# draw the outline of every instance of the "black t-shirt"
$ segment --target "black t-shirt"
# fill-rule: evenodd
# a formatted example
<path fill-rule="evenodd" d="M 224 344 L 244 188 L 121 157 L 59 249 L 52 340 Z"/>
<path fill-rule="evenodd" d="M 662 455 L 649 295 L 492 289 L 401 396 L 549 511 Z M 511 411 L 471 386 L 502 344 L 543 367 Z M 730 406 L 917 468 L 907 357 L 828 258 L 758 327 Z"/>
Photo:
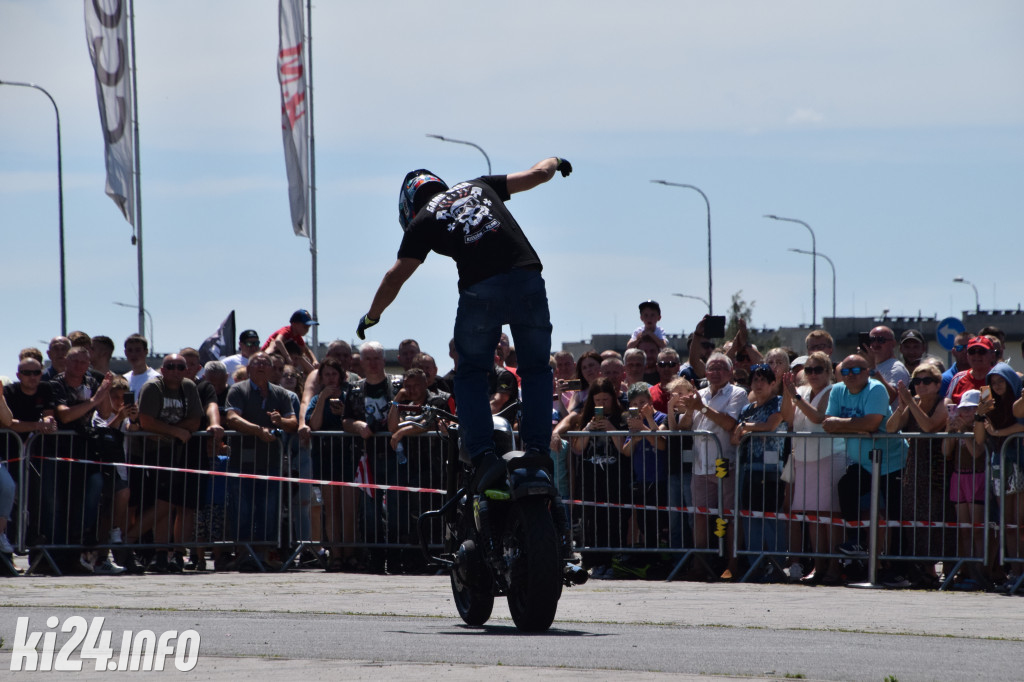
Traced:
<path fill-rule="evenodd" d="M 7 403 L 10 408 L 14 418 L 22 422 L 37 422 L 41 420 L 43 411 L 55 409 L 52 385 L 48 382 L 40 382 L 35 394 L 30 396 L 22 392 L 20 381 L 3 388 L 3 393 Z"/>
<path fill-rule="evenodd" d="M 97 392 L 99 385 L 93 377 L 88 374 L 84 376 L 81 384 L 77 387 L 72 387 L 68 385 L 65 374 L 61 373 L 52 384 L 55 405 L 64 405 L 68 407 L 73 407 L 81 403 L 89 401 Z M 95 409 L 90 409 L 86 414 L 76 420 L 63 424 L 61 428 L 72 428 L 83 430 L 90 426 Z"/>
<path fill-rule="evenodd" d="M 411 221 L 399 248 L 398 257 L 423 261 L 431 250 L 454 259 L 458 267 L 460 291 L 491 276 L 517 268 L 541 269 L 540 259 L 517 223 L 503 203 L 511 198 L 507 188 L 507 175 L 482 177 L 458 184 L 433 198 Z"/>

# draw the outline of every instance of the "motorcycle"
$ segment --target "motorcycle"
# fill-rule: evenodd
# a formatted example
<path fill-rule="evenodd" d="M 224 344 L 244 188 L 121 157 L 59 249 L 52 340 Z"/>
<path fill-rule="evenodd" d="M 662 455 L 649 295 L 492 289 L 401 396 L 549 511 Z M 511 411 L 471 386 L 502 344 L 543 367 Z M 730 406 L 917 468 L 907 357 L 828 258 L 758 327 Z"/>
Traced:
<path fill-rule="evenodd" d="M 446 490 L 442 507 L 419 515 L 418 530 L 421 549 L 430 564 L 449 570 L 454 601 L 460 616 L 468 625 L 480 626 L 490 619 L 495 597 L 506 597 L 513 620 L 520 630 L 533 632 L 546 631 L 553 622 L 562 588 L 585 583 L 588 576 L 573 557 L 571 536 L 565 508 L 545 464 L 523 452 L 514 450 L 513 430 L 508 420 L 499 414 L 494 416 L 494 448 L 507 464 L 505 480 L 478 495 L 469 488 L 473 470 L 467 454 L 459 445 L 458 417 L 435 407 L 424 407 L 420 418 L 413 422 L 425 430 L 433 426 L 447 443 L 444 459 Z M 443 523 L 443 551 L 437 556 L 429 548 L 430 526 L 436 519 Z"/>

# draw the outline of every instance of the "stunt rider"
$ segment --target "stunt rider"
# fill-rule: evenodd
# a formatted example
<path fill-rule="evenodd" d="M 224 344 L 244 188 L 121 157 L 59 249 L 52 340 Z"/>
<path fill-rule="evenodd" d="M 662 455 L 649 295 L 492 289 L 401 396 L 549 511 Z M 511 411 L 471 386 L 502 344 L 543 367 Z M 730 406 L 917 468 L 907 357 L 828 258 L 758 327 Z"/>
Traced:
<path fill-rule="evenodd" d="M 397 259 L 384 276 L 367 313 L 359 321 L 357 334 L 362 340 L 366 329 L 377 324 L 404 284 L 432 250 L 456 260 L 460 296 L 453 338 L 459 359 L 455 381 L 460 432 L 475 469 L 473 489 L 480 494 L 505 475 L 504 462 L 495 454 L 487 375 L 494 365 L 494 349 L 498 344 L 503 324 L 509 324 L 517 352 L 523 400 L 520 430 L 527 454 L 551 471 L 550 455 L 552 370 L 549 365 L 552 329 L 540 259 L 504 203 L 515 193 L 529 190 L 551 179 L 558 172 L 567 177 L 573 169 L 567 160 L 555 157 L 542 160 L 527 170 L 506 175 L 484 176 L 449 187 L 440 178 L 424 168 L 407 173 L 400 192 L 399 220 L 404 232 Z"/>

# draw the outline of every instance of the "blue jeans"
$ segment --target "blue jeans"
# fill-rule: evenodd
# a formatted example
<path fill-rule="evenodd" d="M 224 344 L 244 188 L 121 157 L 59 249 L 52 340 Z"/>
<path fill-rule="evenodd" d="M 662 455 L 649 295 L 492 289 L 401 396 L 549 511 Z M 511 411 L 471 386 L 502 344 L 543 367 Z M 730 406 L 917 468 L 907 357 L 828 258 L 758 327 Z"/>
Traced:
<path fill-rule="evenodd" d="M 8 518 L 12 509 L 15 498 L 16 488 L 16 484 L 7 469 L 7 464 L 0 464 L 0 517 L 4 518 Z"/>
<path fill-rule="evenodd" d="M 509 272 L 495 275 L 464 289 L 460 297 L 454 333 L 458 362 L 455 383 L 460 430 L 467 451 L 474 460 L 493 446 L 493 425 L 488 387 L 488 375 L 494 368 L 495 353 L 503 325 L 508 323 L 517 354 L 523 404 L 521 413 L 520 436 L 525 448 L 547 453 L 550 447 L 552 371 L 549 364 L 552 330 L 544 281 L 539 270 L 514 269 Z"/>
<path fill-rule="evenodd" d="M 276 542 L 278 535 L 278 512 L 281 489 L 281 483 L 254 479 L 241 479 L 232 477 L 227 479 L 228 515 L 231 525 L 227 532 L 233 536 L 228 538 L 245 542 Z M 231 470 L 236 472 L 276 476 L 280 474 L 280 465 L 272 464 L 268 470 L 256 467 L 251 463 L 233 464 Z"/>

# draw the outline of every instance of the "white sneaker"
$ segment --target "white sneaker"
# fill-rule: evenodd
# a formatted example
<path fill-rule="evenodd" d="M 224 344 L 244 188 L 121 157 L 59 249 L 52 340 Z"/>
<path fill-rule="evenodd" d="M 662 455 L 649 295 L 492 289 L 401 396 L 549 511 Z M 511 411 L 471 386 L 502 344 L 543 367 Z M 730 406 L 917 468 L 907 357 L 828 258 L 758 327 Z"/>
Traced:
<path fill-rule="evenodd" d="M 14 549 L 9 540 L 6 533 L 0 533 L 0 553 L 9 554 L 14 554 Z"/>
<path fill-rule="evenodd" d="M 120 528 L 112 528 L 110 532 L 110 536 L 109 540 L 111 544 L 123 544 L 123 539 L 122 532 Z"/>
<path fill-rule="evenodd" d="M 80 555 L 79 562 L 82 569 L 88 573 L 92 573 L 95 571 L 94 562 L 96 556 L 94 552 L 85 552 Z"/>
<path fill-rule="evenodd" d="M 93 570 L 96 575 L 120 575 L 126 571 L 125 567 L 120 566 L 111 560 L 107 559 L 100 563 L 95 565 Z"/>

